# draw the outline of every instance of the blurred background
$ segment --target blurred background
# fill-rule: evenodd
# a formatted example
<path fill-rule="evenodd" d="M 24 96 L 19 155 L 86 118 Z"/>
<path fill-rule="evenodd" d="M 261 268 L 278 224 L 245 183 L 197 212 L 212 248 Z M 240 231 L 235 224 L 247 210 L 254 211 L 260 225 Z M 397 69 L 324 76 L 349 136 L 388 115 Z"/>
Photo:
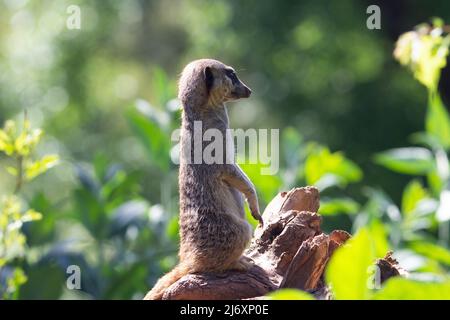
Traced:
<path fill-rule="evenodd" d="M 253 89 L 252 98 L 229 106 L 232 128 L 279 128 L 281 138 L 281 169 L 277 176 L 260 176 L 257 164 L 242 166 L 257 186 L 262 209 L 279 190 L 309 184 L 315 184 L 321 189 L 324 230 L 342 229 L 353 232 L 363 225 L 374 223 L 388 236 L 389 244 L 405 267 L 420 274 L 446 275 L 450 261 L 447 219 L 439 220 L 436 215 L 448 182 L 433 171 L 435 151 L 447 148 L 429 148 L 431 156 L 419 157 L 419 147 L 412 148 L 412 134 L 423 131 L 427 110 L 427 89 L 393 58 L 394 44 L 401 34 L 436 16 L 450 22 L 450 1 L 312 1 L 200 0 L 150 1 L 0 0 L 0 127 L 10 118 L 20 123 L 25 110 L 33 128 L 41 128 L 45 133 L 36 151 L 37 155 L 58 154 L 61 162 L 43 175 L 24 186 L 20 194 L 25 205 L 42 213 L 42 219 L 24 224 L 22 231 L 26 238 L 25 249 L 6 264 L 0 274 L 0 286 L 8 285 L 8 268 L 21 267 L 27 278 L 15 294 L 15 298 L 80 299 L 140 299 L 162 273 L 168 271 L 177 262 L 178 224 L 177 168 L 169 158 L 174 144 L 170 140 L 171 131 L 179 126 L 180 112 L 176 94 L 176 80 L 184 65 L 195 58 L 214 57 L 234 67 L 240 78 Z M 366 9 L 372 3 L 381 7 L 381 30 L 368 30 Z M 66 267 L 77 264 L 81 271 L 81 290 L 68 290 Z M 66 26 L 69 4 L 81 7 L 81 29 L 70 30 Z M 443 103 L 450 106 L 450 70 L 444 67 L 439 87 Z M 11 193 L 15 178 L 0 168 L 0 195 Z M 392 157 L 384 150 L 409 146 L 412 157 Z M 9 166 L 11 159 L 1 154 L 0 167 Z"/>

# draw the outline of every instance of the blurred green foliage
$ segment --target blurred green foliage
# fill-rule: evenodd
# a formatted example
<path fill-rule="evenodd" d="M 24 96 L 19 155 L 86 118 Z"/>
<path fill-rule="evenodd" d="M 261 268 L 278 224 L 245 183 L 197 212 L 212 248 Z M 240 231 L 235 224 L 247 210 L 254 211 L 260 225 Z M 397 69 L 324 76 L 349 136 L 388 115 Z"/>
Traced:
<path fill-rule="evenodd" d="M 327 275 L 339 298 L 420 297 L 422 291 L 434 296 L 446 288 L 449 265 L 449 236 L 448 213 L 450 209 L 449 171 L 450 123 L 446 105 L 449 96 L 447 77 L 440 78 L 448 53 L 448 36 L 442 21 L 435 18 L 432 25 L 423 25 L 399 38 L 394 56 L 412 72 L 417 81 L 395 63 L 392 54 L 395 39 L 414 25 L 438 14 L 450 22 L 450 3 L 428 3 L 413 1 L 404 4 L 382 3 L 382 31 L 370 31 L 365 26 L 365 9 L 371 2 L 351 0 L 335 2 L 313 0 L 273 2 L 225 0 L 151 1 L 67 1 L 0 0 L 0 122 L 21 118 L 25 108 L 32 127 L 44 129 L 46 137 L 35 151 L 38 160 L 23 162 L 23 180 L 28 186 L 20 192 L 21 206 L 42 212 L 42 218 L 17 229 L 25 249 L 13 262 L 16 273 L 7 272 L 13 298 L 140 299 L 162 273 L 167 271 L 177 262 L 178 226 L 177 165 L 177 146 L 170 135 L 180 124 L 180 105 L 176 98 L 176 77 L 188 61 L 202 57 L 214 57 L 235 67 L 239 75 L 253 90 L 252 98 L 229 106 L 231 125 L 236 128 L 280 128 L 280 170 L 276 176 L 260 176 L 261 164 L 242 166 L 257 187 L 262 209 L 279 190 L 314 183 L 321 191 L 321 214 L 326 216 L 323 227 L 326 231 L 339 228 L 359 233 L 341 255 L 355 259 L 354 273 L 361 281 L 348 280 L 356 289 L 352 295 L 338 285 L 344 280 L 334 275 L 343 263 L 336 260 Z M 375 294 L 362 287 L 368 261 L 383 254 L 387 248 L 394 250 L 401 264 L 420 280 L 390 280 L 381 292 Z M 0 157 L 0 194 L 7 195 L 15 188 L 19 170 L 11 159 L 14 146 L 0 134 L 0 149 L 10 155 Z M 81 30 L 66 29 L 67 7 L 74 4 L 81 7 Z M 67 290 L 67 268 L 77 264 L 81 270 L 81 290 Z M 36 181 L 32 179 L 53 165 L 57 159 L 47 154 L 59 154 L 61 163 Z M 427 286 L 419 279 L 442 282 Z M 373 249 L 361 253 L 360 248 L 369 244 Z M 278 298 L 289 298 L 292 292 L 283 292 Z M 0 283 L 4 289 L 7 281 L 2 273 Z M 295 298 L 307 298 L 303 293 L 294 292 Z M 421 84 L 428 90 L 428 108 L 424 108 L 427 95 Z M 408 296 L 399 295 L 407 287 Z M 39 132 L 29 133 L 37 139 Z"/>
<path fill-rule="evenodd" d="M 269 299 L 280 300 L 314 300 L 313 296 L 303 291 L 291 289 L 282 289 L 271 293 L 267 295 Z"/>
<path fill-rule="evenodd" d="M 1 195 L 0 204 L 0 297 L 5 298 L 18 297 L 18 289 L 28 280 L 18 262 L 26 253 L 26 237 L 22 231 L 22 227 L 25 223 L 42 219 L 42 214 L 31 208 L 23 210 L 25 200 L 20 198 L 20 193 L 24 184 L 56 165 L 58 161 L 58 155 L 46 155 L 38 160 L 31 160 L 32 153 L 41 139 L 42 133 L 41 129 L 31 130 L 29 120 L 25 117 L 23 124 L 23 129 L 18 131 L 17 124 L 11 120 L 7 121 L 3 129 L 0 129 L 0 151 L 6 154 L 8 159 L 12 161 L 14 165 L 6 167 L 6 171 L 16 178 L 15 188 L 8 194 Z"/>
<path fill-rule="evenodd" d="M 426 147 L 410 147 L 393 149 L 376 154 L 374 158 L 375 162 L 395 172 L 412 175 L 427 176 L 431 190 L 426 189 L 418 179 L 414 179 L 406 185 L 402 195 L 401 206 L 397 207 L 383 192 L 370 191 L 371 197 L 367 205 L 369 217 L 365 217 L 364 209 L 356 221 L 359 230 L 356 235 L 351 239 L 332 256 L 326 270 L 326 281 L 333 293 L 334 299 L 450 299 L 450 279 L 448 267 L 450 257 L 449 244 L 449 227 L 450 213 L 448 205 L 449 168 L 447 140 L 450 127 L 450 118 L 447 110 L 439 96 L 438 85 L 442 69 L 446 64 L 450 42 L 450 35 L 444 33 L 442 20 L 435 19 L 432 25 L 420 25 L 416 30 L 403 34 L 398 40 L 394 55 L 402 64 L 410 68 L 417 80 L 427 88 L 429 96 L 429 103 L 425 122 L 426 132 L 416 133 L 414 141 L 421 143 Z M 408 270 L 413 272 L 407 278 L 391 278 L 381 287 L 379 275 L 373 265 L 376 258 L 382 258 L 389 248 L 386 232 L 389 232 L 391 241 L 398 254 L 403 251 L 407 259 L 413 260 L 421 257 L 414 267 L 408 266 Z M 291 291 L 289 296 L 280 298 L 301 299 L 301 292 Z M 384 210 L 391 221 L 382 224 Z M 357 222 L 364 219 L 363 223 Z"/>

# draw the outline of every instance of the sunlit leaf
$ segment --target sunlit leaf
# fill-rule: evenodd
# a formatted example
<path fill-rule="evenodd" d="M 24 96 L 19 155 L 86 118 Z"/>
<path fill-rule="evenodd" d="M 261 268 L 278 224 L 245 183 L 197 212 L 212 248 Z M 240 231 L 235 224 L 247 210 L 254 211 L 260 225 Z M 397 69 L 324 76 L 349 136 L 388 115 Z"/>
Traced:
<path fill-rule="evenodd" d="M 336 184 L 341 185 L 345 185 L 352 182 L 357 182 L 362 178 L 363 174 L 360 168 L 350 160 L 344 157 L 342 152 L 331 153 L 328 148 L 320 147 L 308 154 L 305 164 L 305 176 L 307 184 L 312 185 L 316 184 L 322 178 L 329 174 L 337 178 Z"/>
<path fill-rule="evenodd" d="M 406 215 L 410 215 L 416 209 L 419 202 L 427 198 L 428 194 L 426 190 L 418 180 L 412 180 L 405 188 L 402 198 L 402 212 Z"/>
<path fill-rule="evenodd" d="M 28 209 L 22 216 L 21 219 L 22 222 L 26 222 L 38 220 L 42 219 L 42 215 L 41 213 L 36 211 L 32 209 Z"/>
<path fill-rule="evenodd" d="M 267 203 L 277 194 L 281 186 L 282 182 L 279 176 L 275 175 L 262 175 L 261 170 L 266 167 L 264 164 L 258 163 L 255 164 L 242 162 L 238 160 L 238 162 L 241 168 L 248 176 L 255 186 L 259 195 L 262 196 L 262 200 L 263 200 Z"/>
<path fill-rule="evenodd" d="M 21 268 L 12 268 L 14 260 L 25 257 L 26 252 L 26 238 L 22 229 L 25 223 L 41 219 L 42 214 L 33 209 L 29 209 L 23 212 L 22 207 L 23 200 L 17 195 L 21 188 L 16 187 L 14 194 L 3 196 L 0 206 L 0 252 L 1 256 L 0 263 L 3 287 L 0 287 L 1 298 L 14 299 L 18 299 L 19 287 L 26 282 L 27 278 Z M 42 136 L 42 129 L 31 130 L 29 121 L 25 118 L 22 130 L 16 135 L 16 125 L 14 121 L 8 120 L 5 125 L 4 129 L 0 131 L 0 151 L 5 152 L 7 156 L 14 160 L 15 166 L 7 166 L 6 171 L 16 177 L 16 186 L 23 185 L 25 181 L 29 180 L 44 172 L 53 166 L 58 162 L 58 156 L 54 155 L 47 155 L 36 161 L 31 161 L 31 155 Z"/>
<path fill-rule="evenodd" d="M 177 216 L 173 216 L 169 221 L 166 228 L 166 233 L 169 238 L 175 241 L 178 241 L 179 239 L 179 217 Z"/>
<path fill-rule="evenodd" d="M 416 79 L 432 91 L 436 90 L 439 80 L 441 71 L 446 65 L 446 59 L 449 52 L 450 36 L 442 37 L 442 30 L 438 25 L 433 27 L 426 25 L 417 27 L 415 31 L 412 31 L 402 34 L 396 44 L 394 55 L 397 60 L 403 65 L 408 66 L 413 73 Z"/>
<path fill-rule="evenodd" d="M 292 167 L 298 165 L 300 154 L 300 149 L 303 139 L 299 132 L 295 129 L 291 127 L 287 127 L 289 128 L 284 129 L 282 133 L 282 149 L 284 153 L 285 160 L 287 163 L 288 167 Z"/>
<path fill-rule="evenodd" d="M 304 291 L 293 289 L 281 289 L 276 291 L 272 292 L 267 295 L 271 300 L 315 300 L 315 298 L 310 294 Z"/>
<path fill-rule="evenodd" d="M 6 155 L 10 156 L 14 154 L 15 150 L 15 140 L 14 142 L 16 131 L 16 126 L 15 122 L 11 120 L 7 120 L 6 122 L 3 130 L 0 130 L 0 151 L 3 151 Z"/>
<path fill-rule="evenodd" d="M 437 171 L 437 169 L 433 169 L 432 171 L 428 173 L 426 178 L 427 178 L 428 185 L 429 185 L 434 194 L 439 194 L 444 187 L 444 180 L 443 182 Z"/>
<path fill-rule="evenodd" d="M 375 162 L 393 171 L 406 174 L 419 175 L 423 175 L 433 170 L 435 166 L 433 155 L 428 149 L 417 147 L 411 147 L 407 148 L 401 148 L 388 150 L 375 155 Z"/>
<path fill-rule="evenodd" d="M 450 299 L 450 279 L 443 282 L 424 282 L 397 277 L 393 278 L 389 279 L 382 289 L 374 295 L 374 299 L 381 300 L 421 300 Z"/>
<path fill-rule="evenodd" d="M 14 145 L 15 151 L 18 155 L 25 156 L 29 155 L 30 153 L 40 140 L 43 133 L 41 129 L 37 129 L 30 133 L 26 131 L 21 132 L 14 142 Z"/>
<path fill-rule="evenodd" d="M 15 291 L 28 280 L 25 274 L 22 269 L 18 268 L 15 268 L 13 272 L 12 276 L 7 279 L 7 283 L 8 291 L 12 293 Z"/>
<path fill-rule="evenodd" d="M 389 244 L 387 240 L 388 234 L 386 228 L 382 222 L 378 219 L 373 219 L 368 228 L 371 242 L 372 242 L 375 253 L 376 258 L 380 258 L 384 257 L 389 250 Z"/>
<path fill-rule="evenodd" d="M 409 244 L 409 247 L 418 253 L 429 258 L 450 266 L 450 251 L 443 247 L 429 242 L 421 241 L 417 241 Z"/>
<path fill-rule="evenodd" d="M 323 215 L 346 214 L 356 214 L 360 208 L 360 206 L 357 202 L 350 198 L 334 198 L 329 200 L 322 200 L 319 209 L 319 213 Z"/>
<path fill-rule="evenodd" d="M 435 137 L 440 142 L 441 146 L 447 150 L 450 148 L 450 117 L 447 110 L 442 101 L 439 95 L 437 94 L 431 94 L 429 100 L 429 104 L 426 117 L 426 129 L 428 134 Z"/>
<path fill-rule="evenodd" d="M 11 146 L 10 142 L 10 138 L 6 133 L 5 131 L 0 129 L 0 151 L 5 151 L 14 146 Z"/>
<path fill-rule="evenodd" d="M 414 53 L 413 57 L 417 57 L 415 62 L 414 71 L 415 77 L 423 84 L 431 90 L 435 90 L 439 81 L 441 69 L 446 66 L 446 58 L 448 54 L 448 46 L 447 41 L 443 40 L 443 38 L 439 36 L 427 35 L 422 35 L 419 41 L 416 41 L 414 47 Z"/>
<path fill-rule="evenodd" d="M 375 256 L 373 250 L 372 243 L 367 229 L 361 229 L 354 237 L 347 241 L 345 245 L 339 248 L 332 256 L 326 270 L 326 278 L 327 284 L 331 285 L 332 290 L 336 299 L 366 299 L 370 298 L 370 292 L 368 284 L 369 278 L 369 268 L 374 261 Z"/>
<path fill-rule="evenodd" d="M 40 175 L 44 173 L 51 168 L 55 166 L 59 163 L 59 156 L 55 155 L 46 155 L 39 160 L 32 162 L 27 163 L 25 167 L 25 176 L 27 180 L 31 180 Z"/>

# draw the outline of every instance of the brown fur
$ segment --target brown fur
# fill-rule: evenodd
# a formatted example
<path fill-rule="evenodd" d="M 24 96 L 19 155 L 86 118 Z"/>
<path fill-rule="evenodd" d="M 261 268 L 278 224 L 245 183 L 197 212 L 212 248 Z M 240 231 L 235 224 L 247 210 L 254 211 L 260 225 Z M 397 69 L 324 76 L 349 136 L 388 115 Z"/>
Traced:
<path fill-rule="evenodd" d="M 261 222 L 255 188 L 237 164 L 198 164 L 188 163 L 188 157 L 193 157 L 194 152 L 191 141 L 193 134 L 194 121 L 202 121 L 203 132 L 211 127 L 220 130 L 224 137 L 229 126 L 227 111 L 224 102 L 248 97 L 251 91 L 238 79 L 229 76 L 231 68 L 216 60 L 203 59 L 194 61 L 186 66 L 179 81 L 179 98 L 183 106 L 179 180 L 180 204 L 180 236 L 181 240 L 179 253 L 180 263 L 169 273 L 162 277 L 144 299 L 162 299 L 165 290 L 184 275 L 189 273 L 210 272 L 220 272 L 231 269 L 246 270 L 251 266 L 251 260 L 242 255 L 251 238 L 252 229 L 245 219 L 243 193 L 247 199 L 253 216 Z M 223 151 L 228 150 L 234 156 L 234 145 L 225 146 Z M 187 145 L 191 144 L 190 153 Z M 203 148 L 209 143 L 203 143 Z"/>

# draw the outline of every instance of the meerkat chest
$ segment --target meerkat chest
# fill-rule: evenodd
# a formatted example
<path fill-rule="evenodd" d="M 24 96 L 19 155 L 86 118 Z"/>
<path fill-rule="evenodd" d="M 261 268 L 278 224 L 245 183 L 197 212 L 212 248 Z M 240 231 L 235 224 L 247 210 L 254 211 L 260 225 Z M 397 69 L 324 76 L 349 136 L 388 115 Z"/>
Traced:
<path fill-rule="evenodd" d="M 235 163 L 235 151 L 234 136 L 233 131 L 229 126 L 229 119 L 226 107 L 223 105 L 216 114 L 217 126 L 219 130 L 223 135 L 222 139 L 224 146 L 226 163 L 231 164 Z"/>

